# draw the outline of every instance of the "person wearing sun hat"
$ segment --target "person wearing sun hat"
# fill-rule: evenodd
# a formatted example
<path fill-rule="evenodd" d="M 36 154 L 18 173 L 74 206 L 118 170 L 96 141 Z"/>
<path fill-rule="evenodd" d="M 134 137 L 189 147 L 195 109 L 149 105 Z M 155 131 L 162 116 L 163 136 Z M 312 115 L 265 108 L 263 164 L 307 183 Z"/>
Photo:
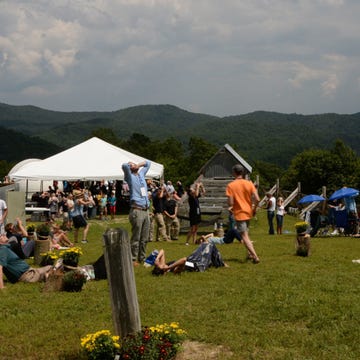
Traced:
<path fill-rule="evenodd" d="M 78 239 L 79 229 L 83 227 L 83 236 L 82 243 L 88 243 L 87 236 L 89 229 L 89 225 L 86 220 L 83 214 L 83 210 L 84 206 L 90 204 L 90 200 L 85 200 L 84 197 L 83 191 L 78 189 L 73 190 L 74 202 L 74 208 L 71 214 L 73 224 L 74 228 L 74 242 L 77 243 Z"/>

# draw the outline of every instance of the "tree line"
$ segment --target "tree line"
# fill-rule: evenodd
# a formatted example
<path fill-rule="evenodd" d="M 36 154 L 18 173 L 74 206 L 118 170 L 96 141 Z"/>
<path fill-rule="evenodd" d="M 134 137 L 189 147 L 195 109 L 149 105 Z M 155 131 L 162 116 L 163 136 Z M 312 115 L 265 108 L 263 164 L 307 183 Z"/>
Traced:
<path fill-rule="evenodd" d="M 310 148 L 299 153 L 292 159 L 289 167 L 284 169 L 272 163 L 247 159 L 239 151 L 236 145 L 230 145 L 253 166 L 252 181 L 259 175 L 262 188 L 271 188 L 279 178 L 282 189 L 294 190 L 300 181 L 303 194 L 319 193 L 325 185 L 330 193 L 343 186 L 360 188 L 360 159 L 355 152 L 341 140 L 337 140 L 329 150 L 325 149 Z M 165 169 L 165 178 L 173 181 L 180 180 L 184 183 L 189 184 L 197 178 L 201 167 L 219 150 L 216 146 L 199 137 L 191 137 L 187 143 L 183 143 L 176 139 L 171 137 L 164 140 L 152 140 L 148 137 L 135 132 L 129 139 L 123 141 L 116 136 L 111 129 L 101 128 L 92 132 L 92 136 L 96 136 L 124 149 L 163 164 Z"/>
<path fill-rule="evenodd" d="M 271 188 L 279 178 L 282 189 L 291 190 L 295 189 L 300 181 L 303 194 L 316 193 L 321 193 L 322 186 L 326 186 L 329 193 L 343 186 L 360 188 L 360 159 L 352 148 L 348 147 L 342 140 L 337 140 L 331 149 L 310 148 L 299 153 L 292 159 L 288 168 L 284 169 L 273 163 L 248 159 L 238 150 L 236 145 L 229 144 L 253 166 L 252 180 L 259 176 L 262 189 Z M 90 138 L 94 136 L 121 148 L 164 165 L 165 173 L 165 179 L 175 181 L 179 180 L 186 184 L 191 184 L 199 175 L 199 169 L 218 151 L 218 147 L 200 137 L 194 136 L 189 138 L 188 142 L 182 142 L 174 137 L 170 137 L 163 140 L 153 140 L 140 133 L 133 133 L 128 139 L 121 139 L 109 128 L 99 128 L 91 132 Z M 15 163 L 0 159 L 0 177 L 6 176 Z M 285 149 L 279 149 L 280 153 Z"/>

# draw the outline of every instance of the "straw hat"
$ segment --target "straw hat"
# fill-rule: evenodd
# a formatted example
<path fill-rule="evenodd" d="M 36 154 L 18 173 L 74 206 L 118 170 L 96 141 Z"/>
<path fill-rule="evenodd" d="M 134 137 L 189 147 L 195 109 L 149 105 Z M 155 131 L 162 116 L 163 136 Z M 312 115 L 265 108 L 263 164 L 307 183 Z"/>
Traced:
<path fill-rule="evenodd" d="M 76 198 L 82 197 L 83 196 L 83 192 L 80 190 L 75 190 L 77 189 L 73 190 L 73 196 Z"/>

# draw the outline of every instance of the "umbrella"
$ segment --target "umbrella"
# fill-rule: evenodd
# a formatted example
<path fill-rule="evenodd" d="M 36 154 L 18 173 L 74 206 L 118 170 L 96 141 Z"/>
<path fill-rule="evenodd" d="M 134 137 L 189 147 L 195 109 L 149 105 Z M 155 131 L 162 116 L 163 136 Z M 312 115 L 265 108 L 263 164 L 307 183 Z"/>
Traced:
<path fill-rule="evenodd" d="M 325 199 L 324 197 L 314 194 L 310 194 L 305 196 L 298 201 L 298 204 L 308 203 L 316 201 L 324 201 Z"/>
<path fill-rule="evenodd" d="M 359 195 L 359 190 L 352 188 L 351 188 L 344 187 L 340 189 L 335 191 L 330 197 L 329 200 L 334 200 L 343 198 L 352 197 Z"/>

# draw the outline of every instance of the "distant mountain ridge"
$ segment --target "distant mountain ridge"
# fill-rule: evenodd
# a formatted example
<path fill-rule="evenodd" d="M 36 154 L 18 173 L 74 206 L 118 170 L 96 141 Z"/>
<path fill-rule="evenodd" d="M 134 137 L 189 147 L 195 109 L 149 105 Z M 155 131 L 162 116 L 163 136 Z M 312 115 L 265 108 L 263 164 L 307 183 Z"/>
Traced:
<path fill-rule="evenodd" d="M 346 115 L 332 114 L 305 115 L 258 111 L 246 114 L 222 117 L 195 113 L 184 110 L 172 105 L 141 105 L 110 112 L 62 112 L 46 110 L 33 106 L 14 106 L 0 103 L 0 126 L 25 134 L 31 137 L 36 136 L 61 148 L 67 148 L 81 142 L 90 135 L 93 130 L 100 128 L 111 128 L 118 138 L 125 139 L 134 133 L 140 133 L 152 139 L 164 140 L 172 136 L 186 143 L 190 137 L 195 136 L 200 137 L 213 144 L 221 146 L 228 142 L 237 149 L 241 155 L 252 161 L 260 160 L 286 167 L 293 156 L 307 148 L 330 148 L 338 138 L 360 154 L 359 128 L 360 120 L 360 113 Z"/>

